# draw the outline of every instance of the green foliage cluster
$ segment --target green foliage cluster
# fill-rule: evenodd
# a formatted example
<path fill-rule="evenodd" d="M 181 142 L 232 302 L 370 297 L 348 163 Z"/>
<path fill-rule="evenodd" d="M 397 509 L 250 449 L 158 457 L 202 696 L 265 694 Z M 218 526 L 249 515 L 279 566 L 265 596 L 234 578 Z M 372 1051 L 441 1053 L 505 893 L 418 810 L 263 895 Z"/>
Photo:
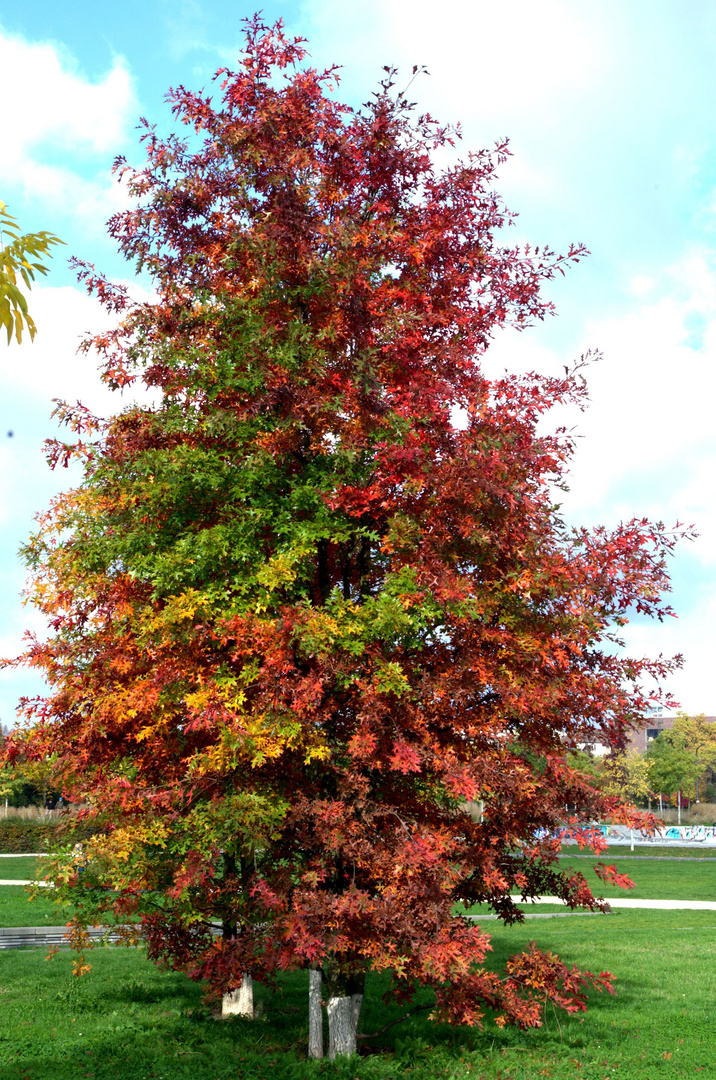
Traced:
<path fill-rule="evenodd" d="M 0 780 L 0 799 L 7 799 L 8 807 L 21 808 L 35 806 L 42 806 L 42 791 L 33 783 L 14 776 L 9 780 L 2 776 Z"/>

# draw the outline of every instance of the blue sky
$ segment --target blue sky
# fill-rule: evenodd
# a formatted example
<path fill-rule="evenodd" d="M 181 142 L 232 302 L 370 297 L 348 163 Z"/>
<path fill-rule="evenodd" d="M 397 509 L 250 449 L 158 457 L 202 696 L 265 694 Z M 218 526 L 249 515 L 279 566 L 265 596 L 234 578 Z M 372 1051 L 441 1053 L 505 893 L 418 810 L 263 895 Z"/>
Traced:
<path fill-rule="evenodd" d="M 566 418 L 580 436 L 565 511 L 573 522 L 610 524 L 635 515 L 696 525 L 699 540 L 682 544 L 673 562 L 673 603 L 680 617 L 664 625 L 635 622 L 627 630 L 633 652 L 685 654 L 685 667 L 668 686 L 688 711 L 716 714 L 716 682 L 711 678 L 716 606 L 716 437 L 713 400 L 716 382 L 716 5 L 709 2 L 529 0 L 445 0 L 439 5 L 421 0 L 277 0 L 262 7 L 266 20 L 282 17 L 290 30 L 306 37 L 316 65 L 342 64 L 342 96 L 355 105 L 368 98 L 386 65 L 425 64 L 431 74 L 412 85 L 415 99 L 442 120 L 462 122 L 465 150 L 510 137 L 514 156 L 501 172 L 500 189 L 510 207 L 521 214 L 512 236 L 564 250 L 570 241 L 584 241 L 593 255 L 550 289 L 559 315 L 522 335 L 505 333 L 490 351 L 489 369 L 554 371 L 590 347 L 604 354 L 591 373 L 592 406 L 587 415 Z M 41 455 L 42 440 L 53 432 L 51 398 L 80 398 L 103 413 L 118 406 L 99 384 L 91 363 L 74 355 L 80 333 L 103 325 L 103 313 L 77 289 L 65 257 L 76 255 L 125 280 L 131 275 L 106 236 L 104 223 L 125 197 L 110 175 L 111 160 L 121 152 L 138 162 L 136 123 L 141 114 L 165 127 L 170 121 L 163 97 L 169 85 L 206 86 L 217 67 L 234 64 L 241 42 L 241 19 L 254 13 L 253 3 L 212 0 L 127 0 L 121 5 L 0 0 L 0 62 L 7 101 L 0 130 L 0 196 L 26 229 L 50 229 L 66 240 L 45 283 L 33 290 L 32 304 L 39 331 L 35 343 L 0 349 L 0 654 L 15 654 L 24 627 L 40 628 L 36 617 L 19 599 L 25 574 L 16 551 L 32 528 L 32 517 L 73 475 L 49 473 Z M 0 721 L 11 722 L 18 696 L 36 687 L 26 673 L 0 674 Z"/>

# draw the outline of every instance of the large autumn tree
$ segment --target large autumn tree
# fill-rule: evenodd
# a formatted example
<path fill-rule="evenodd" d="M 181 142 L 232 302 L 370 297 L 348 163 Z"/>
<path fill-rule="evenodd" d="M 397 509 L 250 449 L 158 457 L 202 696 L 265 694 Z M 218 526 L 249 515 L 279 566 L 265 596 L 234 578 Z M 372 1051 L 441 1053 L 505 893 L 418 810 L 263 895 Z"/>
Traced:
<path fill-rule="evenodd" d="M 572 446 L 544 417 L 556 404 L 585 399 L 582 375 L 486 378 L 480 360 L 502 326 L 525 327 L 551 310 L 540 287 L 582 253 L 518 249 L 499 239 L 510 219 L 492 185 L 506 146 L 445 165 L 455 133 L 416 113 L 388 74 L 369 103 L 355 111 L 335 99 L 336 74 L 307 67 L 303 44 L 254 19 L 237 72 L 220 72 L 218 99 L 179 88 L 169 95 L 180 130 L 164 138 L 147 125 L 143 168 L 116 163 L 136 203 L 109 223 L 126 259 L 152 277 L 157 299 L 137 304 L 88 266 L 80 269 L 89 289 L 122 317 L 118 329 L 93 340 L 108 385 L 149 387 L 154 402 L 100 421 L 78 406 L 59 409 L 78 439 L 49 447 L 52 463 L 84 457 L 84 481 L 53 504 L 27 549 L 33 601 L 49 619 L 48 639 L 31 641 L 24 660 L 45 673 L 49 695 L 24 706 L 34 725 L 12 752 L 53 757 L 63 790 L 102 829 L 82 853 L 58 858 L 54 876 L 88 919 L 140 916 L 149 951 L 223 993 L 306 966 L 328 1005 L 331 1054 L 353 1050 L 366 970 L 390 969 L 394 995 L 407 1001 L 419 985 L 435 988 L 435 1017 L 474 1025 L 489 1007 L 503 1023 L 538 1024 L 543 1001 L 582 1009 L 588 976 L 533 948 L 497 973 L 484 964 L 490 938 L 474 921 L 453 916 L 455 905 L 486 904 L 507 921 L 521 917 L 511 895 L 557 894 L 572 904 L 596 905 L 581 876 L 559 872 L 552 833 L 563 821 L 587 824 L 616 805 L 567 764 L 566 753 L 594 740 L 618 747 L 643 706 L 640 679 L 665 674 L 668 664 L 624 658 L 612 644 L 630 611 L 662 616 L 667 536 L 644 520 L 593 530 L 567 528 L 554 501 Z"/>

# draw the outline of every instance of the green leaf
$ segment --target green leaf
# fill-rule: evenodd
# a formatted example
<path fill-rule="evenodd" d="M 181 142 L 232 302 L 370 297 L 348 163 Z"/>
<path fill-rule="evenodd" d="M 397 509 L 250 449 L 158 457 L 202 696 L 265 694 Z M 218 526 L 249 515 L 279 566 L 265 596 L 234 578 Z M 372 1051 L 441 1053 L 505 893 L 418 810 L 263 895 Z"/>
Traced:
<path fill-rule="evenodd" d="M 34 259 L 51 254 L 50 249 L 55 244 L 63 243 L 59 238 L 45 231 L 39 233 L 21 234 L 14 218 L 8 214 L 5 203 L 0 200 L 0 222 L 4 234 L 12 240 L 0 255 L 0 320 L 7 330 L 9 344 L 14 334 L 19 344 L 22 340 L 23 329 L 27 329 L 32 341 L 36 333 L 36 327 L 29 315 L 26 299 L 17 285 L 18 274 L 26 289 L 30 289 L 36 273 L 47 274 L 48 269 L 41 261 L 29 262 L 28 255 Z"/>

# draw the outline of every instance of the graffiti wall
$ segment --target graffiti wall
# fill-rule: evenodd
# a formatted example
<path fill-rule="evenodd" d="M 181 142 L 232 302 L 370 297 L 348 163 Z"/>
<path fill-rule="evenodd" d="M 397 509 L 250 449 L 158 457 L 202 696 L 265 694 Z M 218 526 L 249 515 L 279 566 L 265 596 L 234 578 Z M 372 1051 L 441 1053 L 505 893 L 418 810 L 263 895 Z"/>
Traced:
<path fill-rule="evenodd" d="M 670 845 L 716 847 L 716 826 L 663 826 L 662 830 L 652 835 L 642 833 L 638 830 L 630 830 L 627 826 L 617 825 L 601 825 L 591 827 L 606 837 L 610 845 L 631 844 L 633 835 L 633 843 L 641 845 Z M 562 834 L 565 842 L 569 843 L 571 830 L 565 829 Z"/>

